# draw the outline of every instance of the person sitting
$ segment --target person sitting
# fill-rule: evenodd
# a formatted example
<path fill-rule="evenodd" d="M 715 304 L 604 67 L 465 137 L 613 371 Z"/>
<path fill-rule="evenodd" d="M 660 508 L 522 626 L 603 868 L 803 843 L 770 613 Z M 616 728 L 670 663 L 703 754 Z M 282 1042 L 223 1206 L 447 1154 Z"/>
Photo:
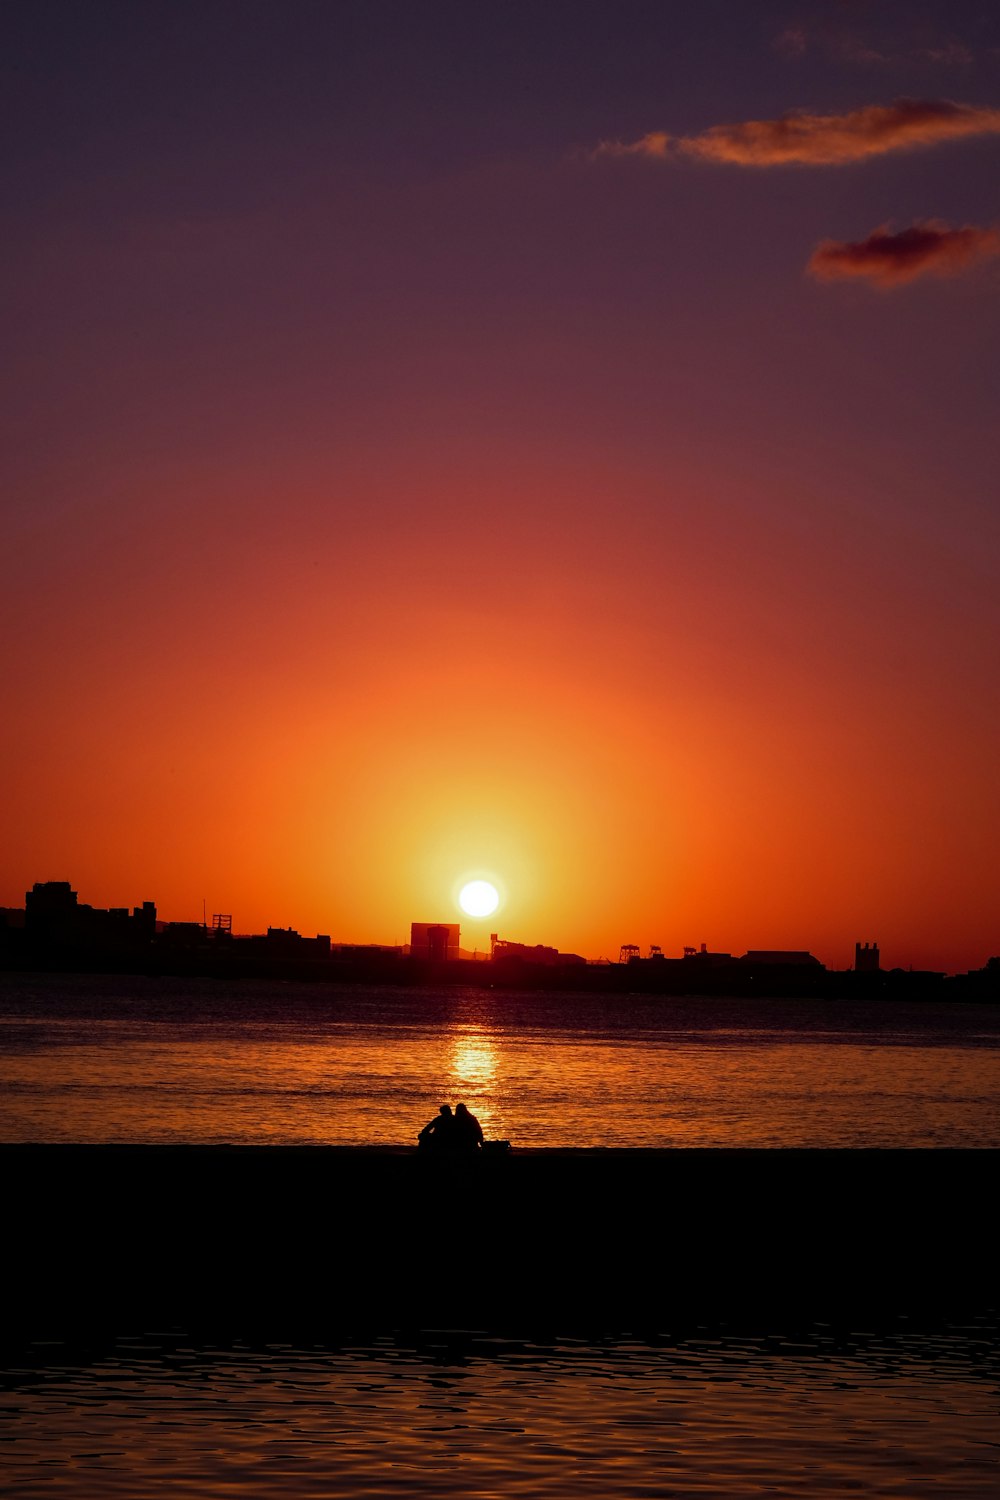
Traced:
<path fill-rule="evenodd" d="M 453 1128 L 456 1147 L 465 1150 L 479 1150 L 484 1144 L 484 1135 L 479 1120 L 469 1111 L 464 1103 L 457 1103 L 455 1110 Z"/>
<path fill-rule="evenodd" d="M 441 1104 L 438 1115 L 428 1122 L 418 1134 L 418 1149 L 433 1149 L 437 1150 L 449 1148 L 455 1144 L 456 1121 L 449 1104 Z"/>

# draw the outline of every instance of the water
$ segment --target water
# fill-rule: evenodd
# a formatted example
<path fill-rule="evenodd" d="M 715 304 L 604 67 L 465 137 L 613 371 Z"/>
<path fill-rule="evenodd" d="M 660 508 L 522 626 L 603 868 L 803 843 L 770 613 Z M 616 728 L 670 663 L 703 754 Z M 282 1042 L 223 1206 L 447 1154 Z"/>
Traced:
<path fill-rule="evenodd" d="M 6 1372 L 1 1460 L 8 1500 L 45 1496 L 214 1497 L 439 1497 L 689 1497 L 811 1496 L 994 1497 L 998 1486 L 996 1321 L 933 1330 L 842 1334 L 816 1327 L 791 1337 L 714 1331 L 680 1341 L 518 1344 L 480 1337 L 432 1336 L 414 1347 L 384 1341 L 365 1347 L 197 1346 L 180 1334 L 123 1338 L 83 1361 L 57 1345 L 33 1345 Z"/>
<path fill-rule="evenodd" d="M 484 1330 L 389 1337 L 356 1346 L 198 1342 L 182 1328 L 110 1329 L 100 1349 L 39 1342 L 0 1355 L 0 1479 L 7 1497 L 307 1497 L 583 1497 L 903 1497 L 992 1497 L 999 1493 L 997 1408 L 1000 1314 L 987 1307 L 975 1319 L 924 1326 L 895 1319 L 889 1326 L 666 1330 L 658 1337 L 511 1343 Z M 992 1008 L 893 1004 L 860 1009 L 838 1004 L 355 989 L 79 976 L 0 976 L 0 1137 L 2 1141 L 411 1142 L 442 1099 L 466 1099 L 490 1134 L 533 1146 L 1000 1146 L 1000 1018 Z"/>
<path fill-rule="evenodd" d="M 0 980 L 0 1141 L 359 1143 L 408 1143 L 442 1100 L 465 1099 L 491 1135 L 524 1146 L 999 1147 L 1000 1138 L 1000 1016 L 993 1007 L 885 1003 L 864 1008 L 842 1003 L 527 994 L 472 990 L 424 991 L 91 976 L 3 976 Z"/>

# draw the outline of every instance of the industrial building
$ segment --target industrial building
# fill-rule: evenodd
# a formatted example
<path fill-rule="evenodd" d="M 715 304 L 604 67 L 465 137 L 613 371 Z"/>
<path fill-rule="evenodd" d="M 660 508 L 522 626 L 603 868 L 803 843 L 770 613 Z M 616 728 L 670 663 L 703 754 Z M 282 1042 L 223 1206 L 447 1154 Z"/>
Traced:
<path fill-rule="evenodd" d="M 435 923 L 413 922 L 411 926 L 410 949 L 411 958 L 433 961 L 457 960 L 460 956 L 460 923 Z"/>

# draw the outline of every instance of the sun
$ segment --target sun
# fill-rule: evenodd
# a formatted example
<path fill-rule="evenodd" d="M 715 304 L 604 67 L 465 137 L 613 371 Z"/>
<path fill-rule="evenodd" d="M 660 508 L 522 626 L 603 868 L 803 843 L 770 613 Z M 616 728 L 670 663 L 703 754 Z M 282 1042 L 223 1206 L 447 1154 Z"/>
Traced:
<path fill-rule="evenodd" d="M 497 909 L 500 899 L 498 889 L 489 882 L 481 879 L 471 881 L 463 886 L 458 897 L 459 904 L 463 911 L 471 917 L 481 918 L 489 916 Z"/>

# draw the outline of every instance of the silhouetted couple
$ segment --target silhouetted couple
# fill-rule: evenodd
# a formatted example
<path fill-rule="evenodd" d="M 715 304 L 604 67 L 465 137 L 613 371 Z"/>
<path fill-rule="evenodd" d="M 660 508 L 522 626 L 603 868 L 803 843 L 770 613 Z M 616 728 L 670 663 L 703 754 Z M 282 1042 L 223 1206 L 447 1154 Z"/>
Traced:
<path fill-rule="evenodd" d="M 458 1103 L 453 1113 L 450 1104 L 442 1104 L 437 1115 L 419 1132 L 418 1143 L 420 1149 L 425 1150 L 460 1152 L 478 1151 L 483 1146 L 484 1136 L 479 1120 L 467 1109 L 464 1103 Z"/>

